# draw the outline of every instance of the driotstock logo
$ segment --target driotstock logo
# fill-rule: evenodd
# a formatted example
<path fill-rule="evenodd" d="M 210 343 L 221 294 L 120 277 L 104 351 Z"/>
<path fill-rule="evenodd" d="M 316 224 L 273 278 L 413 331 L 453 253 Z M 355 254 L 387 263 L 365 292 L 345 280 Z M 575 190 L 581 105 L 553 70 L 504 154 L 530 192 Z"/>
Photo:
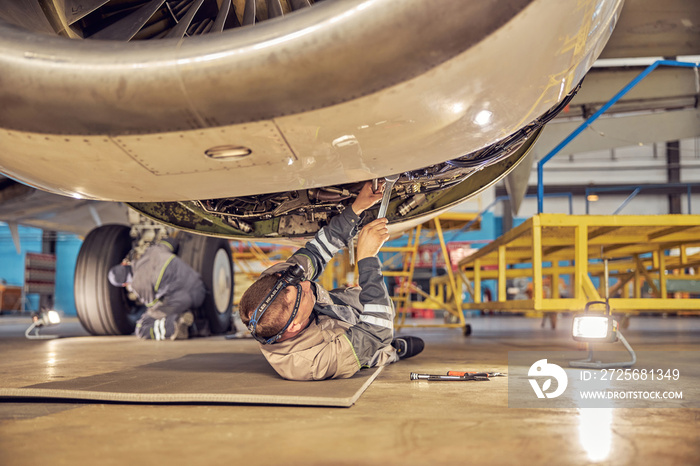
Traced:
<path fill-rule="evenodd" d="M 568 378 L 564 370 L 559 365 L 547 363 L 547 359 L 541 359 L 534 363 L 530 368 L 528 372 L 528 376 L 543 377 L 548 377 L 540 388 L 537 379 L 529 379 L 530 384 L 538 398 L 555 398 L 561 395 L 565 390 L 568 384 Z M 551 388 L 552 378 L 556 379 L 557 383 L 556 390 L 550 393 L 546 392 Z"/>

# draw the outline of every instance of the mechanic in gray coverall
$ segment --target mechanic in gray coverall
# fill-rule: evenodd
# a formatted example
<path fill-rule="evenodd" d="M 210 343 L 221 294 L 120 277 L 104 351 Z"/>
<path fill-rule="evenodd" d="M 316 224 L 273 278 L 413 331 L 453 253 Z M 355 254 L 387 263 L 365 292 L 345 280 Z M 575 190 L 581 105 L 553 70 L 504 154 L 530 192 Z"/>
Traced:
<path fill-rule="evenodd" d="M 206 292 L 205 287 L 199 274 L 177 256 L 177 241 L 172 238 L 166 238 L 150 246 L 141 257 L 129 265 L 123 263 L 111 268 L 108 275 L 111 285 L 127 287 L 138 295 L 139 299 L 147 308 L 137 323 L 135 334 L 142 339 L 165 340 L 188 339 L 188 331 L 194 320 L 193 310 L 202 305 Z"/>
<path fill-rule="evenodd" d="M 346 247 L 354 236 L 360 221 L 359 215 L 378 201 L 383 193 L 374 193 L 369 181 L 363 187 L 350 209 L 335 217 L 286 262 L 267 269 L 261 276 L 242 296 L 239 308 L 241 318 L 253 335 L 261 344 L 261 351 L 273 368 L 284 378 L 295 380 L 315 380 L 350 377 L 362 368 L 384 365 L 419 353 L 423 348 L 423 341 L 415 337 L 393 338 L 394 309 L 381 273 L 381 264 L 376 255 L 389 236 L 386 218 L 376 219 L 362 228 L 358 238 L 357 253 L 359 276 L 359 287 L 328 291 L 313 281 L 321 274 L 326 264 L 339 249 Z"/>

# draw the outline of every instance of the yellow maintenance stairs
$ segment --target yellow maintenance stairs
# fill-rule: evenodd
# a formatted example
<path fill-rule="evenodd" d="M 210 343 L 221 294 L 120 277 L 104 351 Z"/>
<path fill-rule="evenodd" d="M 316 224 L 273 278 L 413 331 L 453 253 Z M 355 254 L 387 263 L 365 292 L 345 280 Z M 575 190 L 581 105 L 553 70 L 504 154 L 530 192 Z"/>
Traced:
<path fill-rule="evenodd" d="M 405 246 L 383 246 L 379 252 L 386 254 L 394 254 L 383 265 L 392 264 L 397 257 L 401 260 L 401 268 L 383 269 L 383 275 L 388 278 L 399 277 L 399 282 L 392 297 L 396 308 L 395 328 L 410 327 L 435 327 L 462 328 L 465 334 L 471 333 L 471 327 L 465 323 L 462 305 L 462 286 L 450 265 L 455 263 L 445 239 L 444 230 L 449 231 L 469 227 L 477 230 L 480 226 L 478 215 L 473 213 L 444 213 L 423 224 L 417 226 L 404 235 L 406 242 Z M 431 278 L 430 294 L 417 287 L 413 280 L 418 255 L 421 245 L 434 244 L 436 239 L 439 244 L 439 250 L 446 268 L 447 274 L 440 278 L 441 282 L 435 287 Z M 429 322 L 417 319 L 407 323 L 406 318 L 418 309 L 423 310 L 428 309 L 445 311 L 445 323 Z M 421 301 L 412 301 L 412 293 L 421 296 Z M 421 243 L 421 237 L 424 232 L 424 237 Z"/>
<path fill-rule="evenodd" d="M 473 302 L 462 303 L 462 309 L 525 312 L 535 314 L 583 310 L 588 301 L 604 299 L 604 259 L 608 259 L 610 306 L 614 313 L 633 314 L 643 312 L 700 313 L 700 300 L 689 296 L 700 294 L 698 268 L 700 262 L 700 215 L 600 216 L 576 216 L 560 214 L 538 214 L 459 262 L 459 278 L 469 289 Z M 527 299 L 507 300 L 507 282 L 518 278 L 526 278 L 531 283 Z M 496 280 L 497 285 L 492 302 L 482 302 L 482 285 L 485 280 Z M 451 286 L 441 276 L 436 286 Z M 592 277 L 598 277 L 600 285 L 595 287 Z M 562 286 L 564 277 L 569 277 L 566 288 Z"/>

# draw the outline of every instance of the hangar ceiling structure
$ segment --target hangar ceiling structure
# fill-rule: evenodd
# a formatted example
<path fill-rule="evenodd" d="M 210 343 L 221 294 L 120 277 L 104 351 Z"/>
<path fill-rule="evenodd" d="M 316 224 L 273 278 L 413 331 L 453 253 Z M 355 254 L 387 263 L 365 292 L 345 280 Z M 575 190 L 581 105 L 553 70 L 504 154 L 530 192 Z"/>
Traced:
<path fill-rule="evenodd" d="M 573 132 L 583 120 L 593 114 L 656 59 L 690 56 L 697 60 L 700 54 L 700 3 L 677 0 L 661 3 L 650 0 L 626 0 L 618 22 L 597 64 L 588 73 L 580 91 L 574 98 L 565 112 L 560 113 L 543 131 L 536 145 L 523 162 L 505 179 L 505 188 L 497 187 L 497 195 L 509 194 L 511 213 L 515 216 L 526 193 L 535 194 L 534 188 L 528 186 L 533 165 Z M 700 137 L 700 84 L 695 70 L 662 67 L 655 70 L 596 121 L 594 130 L 581 133 L 566 146 L 566 154 L 572 154 L 602 150 L 610 150 L 635 144 L 649 144 Z M 582 192 L 584 186 L 567 186 L 561 188 L 568 192 Z"/>

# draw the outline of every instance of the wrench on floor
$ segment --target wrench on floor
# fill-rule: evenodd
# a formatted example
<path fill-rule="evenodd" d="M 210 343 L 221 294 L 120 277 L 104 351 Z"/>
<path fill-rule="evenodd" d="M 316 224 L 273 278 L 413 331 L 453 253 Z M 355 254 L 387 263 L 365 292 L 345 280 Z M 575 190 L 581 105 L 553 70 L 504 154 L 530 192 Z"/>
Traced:
<path fill-rule="evenodd" d="M 386 176 L 383 195 L 378 213 L 377 218 L 382 218 L 386 216 L 386 214 L 393 186 L 400 176 L 399 174 Z"/>

